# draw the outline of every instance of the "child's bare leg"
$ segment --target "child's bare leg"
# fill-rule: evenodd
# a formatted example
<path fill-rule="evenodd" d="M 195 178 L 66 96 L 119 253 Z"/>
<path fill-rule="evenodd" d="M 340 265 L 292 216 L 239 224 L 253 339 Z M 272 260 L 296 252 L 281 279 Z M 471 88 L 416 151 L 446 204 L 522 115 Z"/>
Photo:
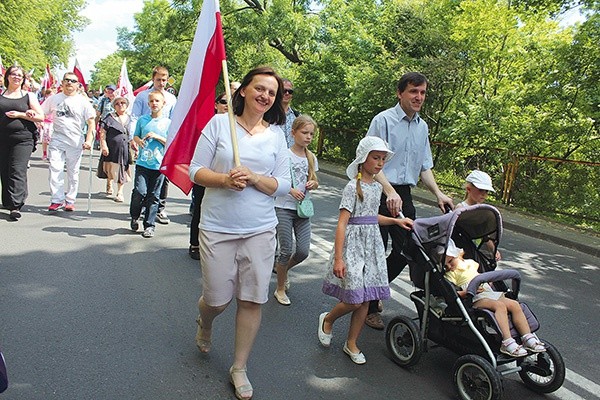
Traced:
<path fill-rule="evenodd" d="M 517 301 L 503 297 L 499 300 L 505 304 L 508 311 L 512 317 L 512 321 L 516 329 L 520 335 L 524 335 L 530 333 L 530 328 L 526 318 L 520 305 Z"/>
<path fill-rule="evenodd" d="M 361 351 L 357 346 L 357 341 L 360 334 L 365 323 L 366 318 L 368 311 L 369 302 L 366 302 L 359 305 L 359 307 L 352 312 L 351 320 L 347 340 L 347 346 L 350 351 L 354 353 L 358 353 Z"/>
<path fill-rule="evenodd" d="M 501 331 L 503 339 L 508 339 L 512 337 L 510 333 L 510 329 L 508 317 L 508 311 L 506 305 L 501 301 L 489 299 L 482 299 L 477 301 L 474 305 L 474 308 L 487 309 L 494 312 L 496 320 Z"/>
<path fill-rule="evenodd" d="M 339 318 L 351 312 L 353 312 L 363 304 L 351 304 L 340 302 L 339 301 L 327 315 L 324 320 L 323 325 L 323 332 L 327 334 L 331 333 L 334 322 Z"/>

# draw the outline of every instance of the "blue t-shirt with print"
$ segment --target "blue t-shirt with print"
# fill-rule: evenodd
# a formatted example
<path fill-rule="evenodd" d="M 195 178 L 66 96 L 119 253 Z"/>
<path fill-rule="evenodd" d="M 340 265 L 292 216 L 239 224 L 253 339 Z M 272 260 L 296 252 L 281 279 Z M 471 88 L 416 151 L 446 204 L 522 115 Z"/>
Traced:
<path fill-rule="evenodd" d="M 140 147 L 136 164 L 152 170 L 159 170 L 163 159 L 165 147 L 161 142 L 155 139 L 149 139 L 146 142 L 144 147 Z M 137 122 L 134 135 L 142 139 L 150 132 L 153 132 L 162 137 L 167 138 L 167 134 L 171 120 L 166 117 L 162 117 L 154 118 L 150 115 L 144 115 L 137 120 Z"/>

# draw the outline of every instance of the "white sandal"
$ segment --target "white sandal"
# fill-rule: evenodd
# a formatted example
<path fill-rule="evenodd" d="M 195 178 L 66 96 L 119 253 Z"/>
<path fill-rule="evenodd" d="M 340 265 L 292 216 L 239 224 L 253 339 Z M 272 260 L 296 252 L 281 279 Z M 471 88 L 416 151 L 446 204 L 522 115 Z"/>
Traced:
<path fill-rule="evenodd" d="M 522 336 L 522 342 L 525 349 L 535 353 L 545 352 L 546 350 L 544 343 L 540 341 L 538 337 L 534 333 L 530 333 Z"/>
<path fill-rule="evenodd" d="M 499 351 L 502 353 L 516 358 L 525 356 L 529 353 L 521 345 L 517 344 L 515 340 L 513 338 L 503 341 Z"/>

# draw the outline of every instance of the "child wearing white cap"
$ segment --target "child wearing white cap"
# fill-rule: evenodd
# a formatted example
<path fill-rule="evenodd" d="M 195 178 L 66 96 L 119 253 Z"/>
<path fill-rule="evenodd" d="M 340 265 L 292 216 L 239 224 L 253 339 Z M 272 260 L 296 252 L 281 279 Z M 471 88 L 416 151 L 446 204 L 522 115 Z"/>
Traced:
<path fill-rule="evenodd" d="M 481 204 L 485 202 L 490 191 L 495 193 L 495 191 L 492 185 L 492 178 L 486 173 L 479 170 L 473 170 L 467 177 L 465 186 L 466 192 L 464 201 L 456 205 L 456 209 L 477 204 Z M 501 259 L 501 253 L 496 250 L 495 257 L 496 261 Z M 487 245 L 491 252 L 493 251 L 494 245 L 490 240 Z"/>
<path fill-rule="evenodd" d="M 465 187 L 466 191 L 465 200 L 457 205 L 456 208 L 472 205 L 484 203 L 489 192 L 495 192 L 495 191 L 492 185 L 492 178 L 486 173 L 479 170 L 473 170 L 467 177 Z"/>
<path fill-rule="evenodd" d="M 478 293 L 473 298 L 473 307 L 493 311 L 503 339 L 500 351 L 512 357 L 522 357 L 528 354 L 527 350 L 536 353 L 546 351 L 545 346 L 531 330 L 521 307 L 517 301 L 505 297 L 503 292 L 494 291 L 490 285 L 485 283 L 478 289 Z M 471 280 L 478 275 L 479 264 L 473 260 L 463 258 L 464 251 L 456 246 L 453 240 L 449 238 L 445 259 L 445 278 L 460 288 L 458 292 L 460 297 L 465 297 L 467 288 Z M 508 316 L 510 312 L 511 319 L 515 328 L 520 335 L 523 345 L 519 345 L 511 336 Z"/>
<path fill-rule="evenodd" d="M 374 176 L 381 171 L 385 163 L 393 154 L 381 138 L 368 136 L 360 141 L 356 151 L 356 159 L 348 166 L 346 173 L 351 180 L 343 190 L 333 252 L 329 261 L 327 273 L 323 285 L 323 292 L 340 300 L 329 312 L 324 312 L 319 316 L 318 337 L 321 344 L 326 347 L 330 346 L 334 321 L 347 314 L 352 313 L 349 331 L 343 349 L 355 364 L 365 364 L 366 358 L 357 346 L 357 341 L 367 316 L 369 301 L 386 299 L 390 297 L 385 252 L 378 225 L 398 225 L 405 229 L 412 229 L 412 220 L 408 218 L 395 218 L 378 215 L 382 186 L 374 180 Z"/>

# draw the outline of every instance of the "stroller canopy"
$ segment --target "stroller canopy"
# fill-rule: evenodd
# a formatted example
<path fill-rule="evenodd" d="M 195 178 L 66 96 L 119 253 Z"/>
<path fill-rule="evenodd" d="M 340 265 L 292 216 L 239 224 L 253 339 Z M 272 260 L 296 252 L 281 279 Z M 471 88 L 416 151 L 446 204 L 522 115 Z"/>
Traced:
<path fill-rule="evenodd" d="M 495 207 L 485 204 L 480 204 L 461 208 L 453 212 L 438 216 L 427 218 L 419 218 L 414 221 L 412 237 L 416 244 L 424 250 L 428 256 L 436 259 L 447 252 L 448 242 L 455 231 L 459 231 L 464 234 L 472 240 L 475 240 L 484 238 L 495 241 L 496 246 L 500 239 L 502 228 L 502 223 L 500 213 Z"/>

